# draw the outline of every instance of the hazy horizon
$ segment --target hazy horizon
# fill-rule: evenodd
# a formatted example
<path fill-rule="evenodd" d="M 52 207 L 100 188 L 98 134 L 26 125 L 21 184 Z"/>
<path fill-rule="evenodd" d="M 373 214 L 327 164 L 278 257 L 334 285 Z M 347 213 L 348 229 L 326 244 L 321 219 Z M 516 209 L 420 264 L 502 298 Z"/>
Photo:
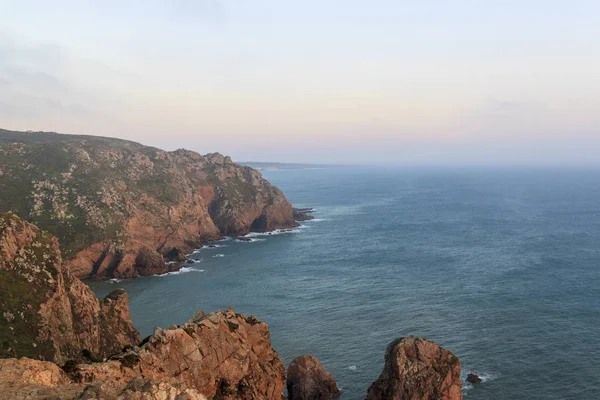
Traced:
<path fill-rule="evenodd" d="M 45 2 L 0 0 L 0 128 L 118 137 L 169 150 L 183 147 L 202 153 L 218 151 L 240 161 L 347 164 L 488 165 L 600 165 L 600 26 L 596 20 L 600 7 L 595 1 L 488 1 L 425 2 L 361 1 L 295 2 L 223 0 L 84 3 L 76 1 Z"/>

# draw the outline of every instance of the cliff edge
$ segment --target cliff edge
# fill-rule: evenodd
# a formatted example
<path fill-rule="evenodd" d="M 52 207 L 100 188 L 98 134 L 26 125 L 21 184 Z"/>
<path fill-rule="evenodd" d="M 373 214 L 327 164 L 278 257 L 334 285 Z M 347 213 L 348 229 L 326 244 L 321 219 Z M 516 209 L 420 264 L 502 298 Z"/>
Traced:
<path fill-rule="evenodd" d="M 60 365 L 71 359 L 89 358 L 100 359 L 120 352 L 124 346 L 135 345 L 139 342 L 139 335 L 132 325 L 129 313 L 127 293 L 121 290 L 114 291 L 100 302 L 88 286 L 72 275 L 69 270 L 64 268 L 57 238 L 10 213 L 0 213 L 0 313 L 0 358 L 22 356 L 55 362 Z"/>
<path fill-rule="evenodd" d="M 291 206 L 281 191 L 264 179 L 258 171 L 233 163 L 230 158 L 217 153 L 203 155 L 183 149 L 170 152 L 124 140 L 100 137 L 39 132 L 28 133 L 0 130 L 0 211 L 10 211 L 59 238 L 66 263 L 76 277 L 83 278 L 125 278 L 170 271 L 165 261 L 181 261 L 181 255 L 198 247 L 202 242 L 219 238 L 224 235 L 244 235 L 251 231 L 266 231 L 297 226 Z M 139 260 L 151 260 L 150 265 Z"/>

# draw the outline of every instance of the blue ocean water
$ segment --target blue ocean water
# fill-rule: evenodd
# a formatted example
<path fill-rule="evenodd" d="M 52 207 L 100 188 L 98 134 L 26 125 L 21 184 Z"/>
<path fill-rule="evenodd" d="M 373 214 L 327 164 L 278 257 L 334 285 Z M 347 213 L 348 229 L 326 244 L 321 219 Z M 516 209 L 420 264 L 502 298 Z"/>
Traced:
<path fill-rule="evenodd" d="M 111 283 L 92 283 L 99 296 L 121 286 L 129 291 L 133 321 L 144 336 L 156 327 L 185 322 L 198 309 L 209 311 L 235 306 L 237 311 L 257 315 L 269 324 L 274 347 L 287 365 L 297 355 L 315 354 L 335 376 L 346 400 L 364 399 L 368 387 L 380 374 L 386 345 L 397 337 L 416 335 L 428 338 L 459 355 L 464 374 L 474 370 L 486 378 L 483 383 L 464 386 L 467 399 L 600 399 L 600 170 L 582 169 L 364 168 L 286 170 L 266 172 L 264 176 L 283 190 L 294 205 L 317 208 L 316 218 L 293 233 L 255 237 L 253 242 L 222 241 L 219 248 L 202 249 L 194 256 L 201 261 L 184 273 Z"/>

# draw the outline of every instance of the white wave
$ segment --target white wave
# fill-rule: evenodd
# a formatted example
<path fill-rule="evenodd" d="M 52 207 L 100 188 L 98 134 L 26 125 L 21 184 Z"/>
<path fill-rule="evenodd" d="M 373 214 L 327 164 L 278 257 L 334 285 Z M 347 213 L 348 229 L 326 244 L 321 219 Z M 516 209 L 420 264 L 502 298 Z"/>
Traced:
<path fill-rule="evenodd" d="M 273 236 L 287 234 L 295 234 L 300 233 L 300 230 L 308 227 L 305 225 L 300 225 L 298 226 L 293 228 L 277 229 L 272 231 L 266 232 L 251 232 L 241 237 L 252 238 L 252 237 Z"/>
<path fill-rule="evenodd" d="M 222 248 L 227 246 L 225 245 L 214 244 L 210 243 L 212 244 L 204 245 L 200 248 L 196 249 L 191 253 L 186 255 L 188 258 L 192 256 L 193 255 L 198 254 L 202 252 L 202 250 L 211 249 Z"/>
<path fill-rule="evenodd" d="M 192 268 L 193 267 L 183 267 L 179 270 L 165 273 L 164 274 L 156 275 L 158 277 L 164 277 L 174 275 L 179 275 L 190 272 L 205 272 L 205 270 Z"/>
<path fill-rule="evenodd" d="M 213 256 L 213 258 L 222 257 L 226 256 L 223 254 L 217 254 Z"/>
<path fill-rule="evenodd" d="M 250 240 L 238 240 L 240 239 L 236 240 L 241 243 L 248 243 L 259 242 L 266 241 L 266 239 L 262 238 L 250 237 Z M 246 235 L 245 237 L 247 237 Z"/>
<path fill-rule="evenodd" d="M 112 279 L 110 279 L 109 282 L 112 283 L 119 283 L 123 280 L 122 279 L 114 278 Z"/>
<path fill-rule="evenodd" d="M 347 368 L 352 371 L 357 371 L 358 369 L 359 368 L 355 365 L 352 365 Z"/>
<path fill-rule="evenodd" d="M 481 373 L 483 374 L 477 374 L 481 379 L 484 383 L 492 380 L 495 379 L 495 376 L 485 373 Z"/>
<path fill-rule="evenodd" d="M 201 259 L 197 259 L 191 258 L 182 263 L 185 264 L 189 265 L 192 264 L 197 264 L 202 263 L 203 260 Z"/>
<path fill-rule="evenodd" d="M 329 219 L 321 218 L 314 218 L 316 219 L 311 219 L 303 222 L 319 222 L 326 221 Z"/>

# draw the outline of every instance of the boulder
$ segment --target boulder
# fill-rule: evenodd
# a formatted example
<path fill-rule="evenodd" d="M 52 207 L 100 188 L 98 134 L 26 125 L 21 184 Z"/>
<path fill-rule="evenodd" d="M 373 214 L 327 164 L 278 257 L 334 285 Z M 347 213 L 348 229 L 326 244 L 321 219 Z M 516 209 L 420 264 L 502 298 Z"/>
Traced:
<path fill-rule="evenodd" d="M 367 400 L 399 400 L 408 399 L 431 400 L 462 400 L 462 384 L 460 376 L 460 360 L 449 351 L 428 340 L 415 337 L 399 338 L 389 344 L 386 351 L 384 368 L 378 379 L 368 389 Z"/>
<path fill-rule="evenodd" d="M 139 275 L 144 276 L 152 275 L 161 274 L 168 272 L 168 267 L 166 264 L 163 256 L 157 252 L 146 247 L 142 247 L 139 251 L 136 257 L 135 262 L 135 267 Z"/>
<path fill-rule="evenodd" d="M 288 396 L 289 400 L 327 400 L 339 397 L 340 393 L 333 375 L 327 371 L 315 357 L 306 355 L 298 357 L 292 361 L 288 368 L 286 385 L 287 385 Z"/>
<path fill-rule="evenodd" d="M 482 381 L 482 380 L 477 374 L 473 373 L 468 373 L 468 375 L 466 379 L 467 382 L 474 383 L 478 383 Z"/>

